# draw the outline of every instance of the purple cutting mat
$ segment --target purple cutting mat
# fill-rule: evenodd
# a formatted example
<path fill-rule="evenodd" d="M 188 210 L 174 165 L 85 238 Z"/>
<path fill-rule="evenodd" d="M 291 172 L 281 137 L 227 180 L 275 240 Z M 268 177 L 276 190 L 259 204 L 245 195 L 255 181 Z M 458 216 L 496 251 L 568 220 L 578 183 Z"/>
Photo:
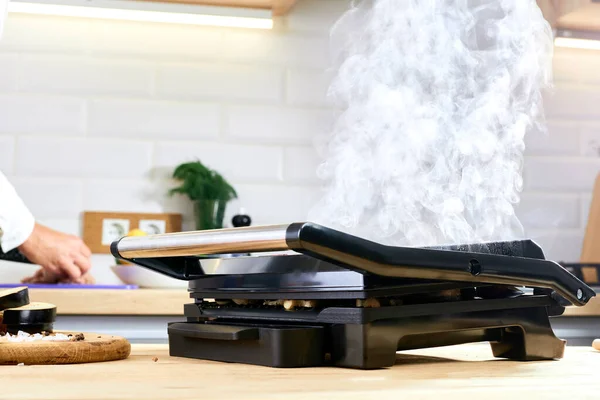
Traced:
<path fill-rule="evenodd" d="M 136 285 L 107 285 L 85 284 L 31 284 L 27 283 L 25 284 L 0 284 L 0 288 L 9 288 L 20 287 L 25 286 L 29 288 L 46 289 L 125 289 L 123 290 L 132 289 L 136 289 L 140 288 Z"/>

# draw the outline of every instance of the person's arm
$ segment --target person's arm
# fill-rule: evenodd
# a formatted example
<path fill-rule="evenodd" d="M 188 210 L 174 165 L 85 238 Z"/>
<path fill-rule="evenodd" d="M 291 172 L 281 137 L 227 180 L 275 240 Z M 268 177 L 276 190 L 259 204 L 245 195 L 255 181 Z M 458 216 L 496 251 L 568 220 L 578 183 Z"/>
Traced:
<path fill-rule="evenodd" d="M 26 206 L 4 174 L 0 171 L 0 248 L 6 253 L 22 245 L 31 235 L 34 229 L 35 223 L 35 218 Z"/>
<path fill-rule="evenodd" d="M 68 280 L 80 282 L 91 267 L 90 259 L 91 251 L 79 237 L 67 234 L 53 230 L 36 222 L 35 219 L 4 174 L 0 173 L 0 247 L 5 253 L 16 248 L 31 262 L 39 265 L 48 273 L 62 280 Z"/>

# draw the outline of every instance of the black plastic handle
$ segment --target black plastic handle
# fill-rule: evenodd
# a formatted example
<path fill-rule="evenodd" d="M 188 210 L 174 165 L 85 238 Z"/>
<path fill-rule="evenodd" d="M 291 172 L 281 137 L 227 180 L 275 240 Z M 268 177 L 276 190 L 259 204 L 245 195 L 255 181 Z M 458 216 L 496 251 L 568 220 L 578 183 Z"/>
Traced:
<path fill-rule="evenodd" d="M 273 248 L 291 250 L 361 273 L 388 277 L 445 281 L 470 282 L 477 284 L 492 284 L 533 287 L 553 290 L 573 305 L 583 306 L 596 294 L 590 287 L 557 263 L 545 260 L 541 249 L 532 241 L 525 241 L 464 245 L 436 248 L 390 247 L 312 223 L 295 223 L 284 227 L 279 226 L 270 229 L 258 227 L 251 231 L 239 230 L 205 232 L 200 235 L 189 235 L 176 251 L 180 256 L 173 255 L 173 249 L 179 236 L 171 235 L 126 242 L 130 248 L 125 253 L 141 254 L 130 259 L 123 257 L 119 250 L 119 241 L 111 243 L 111 252 L 115 256 L 177 279 L 192 280 L 206 276 L 201 266 L 202 258 L 191 256 L 199 248 L 221 249 L 221 254 L 232 254 L 222 249 L 247 249 L 257 247 L 259 251 Z M 171 256 L 151 256 L 154 255 L 171 254 Z M 221 238 L 225 234 L 227 240 Z"/>
<path fill-rule="evenodd" d="M 310 223 L 297 223 L 289 226 L 286 239 L 289 247 L 297 252 L 309 255 L 359 272 L 391 277 L 457 281 L 547 288 L 555 291 L 574 305 L 584 306 L 595 293 L 592 289 L 557 263 L 542 259 L 511 256 L 479 252 L 443 250 L 387 246 Z"/>

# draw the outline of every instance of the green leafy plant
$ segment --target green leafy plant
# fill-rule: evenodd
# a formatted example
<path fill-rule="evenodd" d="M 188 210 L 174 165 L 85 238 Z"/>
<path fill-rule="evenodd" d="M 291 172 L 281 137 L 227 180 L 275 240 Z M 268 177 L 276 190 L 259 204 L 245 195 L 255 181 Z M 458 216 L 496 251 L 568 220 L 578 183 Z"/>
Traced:
<path fill-rule="evenodd" d="M 230 201 L 237 198 L 237 193 L 233 187 L 225 180 L 221 174 L 207 167 L 198 160 L 196 161 L 183 163 L 176 167 L 172 175 L 174 179 L 182 182 L 180 186 L 169 190 L 169 195 L 180 194 L 186 195 L 190 200 L 194 202 L 196 221 L 196 229 L 200 230 L 211 229 L 219 229 L 223 227 L 223 221 L 227 204 Z"/>

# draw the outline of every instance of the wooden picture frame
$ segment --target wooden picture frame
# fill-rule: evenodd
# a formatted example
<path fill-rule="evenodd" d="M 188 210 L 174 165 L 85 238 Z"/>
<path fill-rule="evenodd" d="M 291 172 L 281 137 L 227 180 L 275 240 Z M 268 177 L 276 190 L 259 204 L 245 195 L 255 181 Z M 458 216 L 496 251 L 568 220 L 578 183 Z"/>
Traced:
<path fill-rule="evenodd" d="M 87 211 L 83 213 L 83 240 L 93 253 L 98 254 L 110 254 L 110 243 L 115 240 L 126 235 L 133 229 L 140 229 L 149 234 L 154 234 L 180 232 L 182 228 L 182 215 L 175 213 L 147 213 L 113 212 Z"/>

